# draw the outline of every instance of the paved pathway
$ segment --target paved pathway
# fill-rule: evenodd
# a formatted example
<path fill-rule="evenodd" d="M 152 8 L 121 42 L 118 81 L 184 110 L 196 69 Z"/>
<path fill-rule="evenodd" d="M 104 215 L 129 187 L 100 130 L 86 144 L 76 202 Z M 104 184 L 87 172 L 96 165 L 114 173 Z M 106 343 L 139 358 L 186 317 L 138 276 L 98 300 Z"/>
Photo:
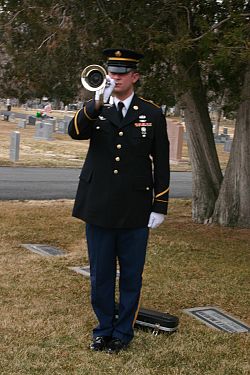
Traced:
<path fill-rule="evenodd" d="M 0 200 L 21 200 L 32 199 L 36 200 L 59 199 L 74 199 L 77 187 L 80 169 L 76 168 L 60 168 L 12 167 L 0 167 Z M 192 176 L 190 172 L 172 172 L 171 175 L 170 196 L 176 198 L 191 198 L 191 194 Z"/>

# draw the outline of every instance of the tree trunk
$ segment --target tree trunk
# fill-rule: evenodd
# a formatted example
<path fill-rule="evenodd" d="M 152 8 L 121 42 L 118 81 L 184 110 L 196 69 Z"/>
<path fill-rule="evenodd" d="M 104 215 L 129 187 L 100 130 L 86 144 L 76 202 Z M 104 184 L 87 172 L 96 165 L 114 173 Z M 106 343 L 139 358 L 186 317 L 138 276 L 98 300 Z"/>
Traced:
<path fill-rule="evenodd" d="M 228 163 L 218 199 L 216 203 L 215 210 L 213 216 L 213 220 L 221 225 L 228 226 L 250 227 L 250 95 L 249 91 L 250 83 L 250 63 L 246 71 L 241 96 L 241 103 L 240 103 L 237 115 L 234 138 Z"/>
<path fill-rule="evenodd" d="M 194 222 L 203 223 L 213 214 L 215 203 L 217 199 L 222 179 L 222 173 L 220 167 L 214 140 L 212 129 L 212 124 L 209 116 L 207 102 L 200 75 L 199 65 L 195 61 L 193 56 L 186 56 L 185 62 L 180 69 L 184 72 L 186 81 L 190 82 L 190 88 L 183 94 L 182 99 L 185 106 L 185 117 L 187 134 L 187 138 L 192 169 L 192 215 Z"/>

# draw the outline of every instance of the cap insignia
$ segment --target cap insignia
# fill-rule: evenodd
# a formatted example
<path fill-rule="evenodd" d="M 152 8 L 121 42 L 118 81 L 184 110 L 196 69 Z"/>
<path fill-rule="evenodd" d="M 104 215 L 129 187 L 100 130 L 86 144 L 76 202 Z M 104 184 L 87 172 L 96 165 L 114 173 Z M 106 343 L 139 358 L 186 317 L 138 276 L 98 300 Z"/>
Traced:
<path fill-rule="evenodd" d="M 121 50 L 120 52 L 119 50 L 115 52 L 115 56 L 117 57 L 121 57 L 122 55 Z"/>

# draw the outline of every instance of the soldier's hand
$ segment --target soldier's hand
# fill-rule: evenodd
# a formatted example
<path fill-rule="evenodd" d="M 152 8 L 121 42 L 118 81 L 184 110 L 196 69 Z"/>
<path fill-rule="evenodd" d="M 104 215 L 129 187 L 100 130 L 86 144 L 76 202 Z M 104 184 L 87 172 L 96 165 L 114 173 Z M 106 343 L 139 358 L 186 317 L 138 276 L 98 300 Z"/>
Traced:
<path fill-rule="evenodd" d="M 106 103 L 108 102 L 110 97 L 112 93 L 116 83 L 114 79 L 113 79 L 107 75 L 106 78 L 106 83 L 103 95 L 103 99 L 104 103 Z"/>
<path fill-rule="evenodd" d="M 110 77 L 107 74 L 106 79 L 106 83 L 105 87 L 95 92 L 95 101 L 97 102 L 106 103 L 108 102 L 111 95 L 115 86 L 115 80 L 114 80 Z"/>
<path fill-rule="evenodd" d="M 152 212 L 150 215 L 148 225 L 148 227 L 153 229 L 158 227 L 161 223 L 162 224 L 165 218 L 164 214 Z"/>

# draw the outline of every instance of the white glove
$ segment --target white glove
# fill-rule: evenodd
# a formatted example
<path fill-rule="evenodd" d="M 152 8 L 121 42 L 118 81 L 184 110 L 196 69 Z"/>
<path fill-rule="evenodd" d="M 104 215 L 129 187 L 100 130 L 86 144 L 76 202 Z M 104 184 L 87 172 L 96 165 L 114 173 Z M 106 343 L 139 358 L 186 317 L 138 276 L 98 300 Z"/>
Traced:
<path fill-rule="evenodd" d="M 103 101 L 103 103 L 107 103 L 109 100 L 110 95 L 111 95 L 113 90 L 115 86 L 115 80 L 110 77 L 107 74 L 106 76 L 106 83 L 105 87 L 101 89 L 96 91 L 95 94 L 95 101 Z"/>
<path fill-rule="evenodd" d="M 148 225 L 148 227 L 153 229 L 158 227 L 161 223 L 162 224 L 165 218 L 164 214 L 152 212 L 150 215 Z"/>

